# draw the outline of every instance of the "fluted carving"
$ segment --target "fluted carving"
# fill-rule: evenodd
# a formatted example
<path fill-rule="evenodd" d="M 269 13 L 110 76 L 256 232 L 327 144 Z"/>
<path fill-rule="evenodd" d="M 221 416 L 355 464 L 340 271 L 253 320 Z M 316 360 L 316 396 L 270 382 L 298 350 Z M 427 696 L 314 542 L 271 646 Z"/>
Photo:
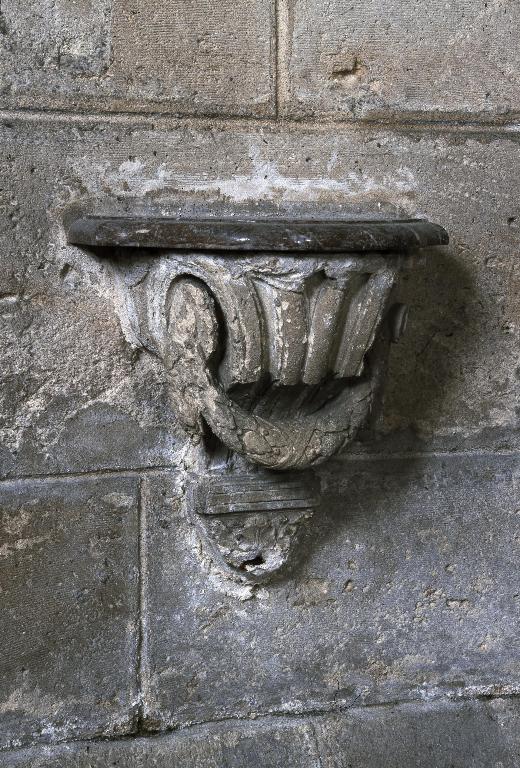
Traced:
<path fill-rule="evenodd" d="M 370 410 L 375 389 L 372 372 L 365 370 L 367 356 L 385 316 L 397 275 L 397 266 L 376 259 L 358 264 L 356 260 L 301 258 L 256 257 L 234 259 L 202 255 L 184 256 L 171 255 L 155 266 L 129 298 L 132 316 L 139 316 L 138 307 L 148 308 L 144 316 L 141 311 L 140 330 L 163 358 L 170 376 L 171 399 L 179 419 L 191 434 L 201 433 L 205 423 L 226 446 L 259 465 L 275 469 L 297 469 L 317 463 L 336 453 L 353 437 Z M 299 400 L 299 408 L 284 414 L 277 399 L 283 401 L 283 389 L 292 387 L 292 396 Z M 249 385 L 249 401 L 247 406 L 233 398 L 237 385 Z"/>

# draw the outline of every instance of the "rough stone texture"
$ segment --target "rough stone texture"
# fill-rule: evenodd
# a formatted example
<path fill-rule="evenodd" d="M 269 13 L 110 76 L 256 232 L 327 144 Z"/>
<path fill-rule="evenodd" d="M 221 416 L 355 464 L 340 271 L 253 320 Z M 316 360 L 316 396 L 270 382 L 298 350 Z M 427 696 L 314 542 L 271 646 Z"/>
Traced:
<path fill-rule="evenodd" d="M 257 765 L 267 768 L 368 768 L 516 768 L 520 759 L 519 718 L 518 704 L 515 700 L 497 699 L 487 702 L 409 704 L 388 708 L 354 708 L 340 715 L 298 720 L 267 719 L 256 723 L 218 724 L 193 728 L 174 734 L 130 741 L 73 744 L 56 747 L 45 747 L 0 755 L 0 768 L 105 768 L 109 766 L 131 768 L 241 768 Z"/>
<path fill-rule="evenodd" d="M 520 535 L 519 524 L 518 461 L 510 456 L 451 457 L 334 462 L 326 472 L 322 508 L 313 518 L 302 560 L 288 577 L 259 588 L 224 582 L 207 557 L 188 518 L 183 514 L 179 480 L 153 478 L 144 497 L 147 521 L 147 670 L 144 694 L 146 721 L 152 728 L 220 718 L 272 712 L 289 713 L 328 709 L 343 705 L 383 703 L 429 695 L 461 695 L 520 690 L 519 600 L 520 582 L 516 565 Z"/>
<path fill-rule="evenodd" d="M 413 272 L 401 287 L 400 298 L 411 305 L 410 326 L 401 343 L 392 350 L 383 428 L 393 436 L 418 434 L 422 448 L 513 448 L 518 432 L 519 261 L 516 257 L 520 200 L 517 134 L 500 137 L 459 131 L 428 134 L 421 130 L 392 134 L 382 129 L 360 129 L 343 137 L 312 130 L 293 132 L 264 128 L 179 128 L 161 132 L 130 123 L 120 126 L 12 121 L 3 127 L 2 175 L 9 180 L 2 193 L 3 226 L 1 260 L 5 283 L 1 300 L 2 394 L 2 475 L 166 464 L 176 460 L 178 429 L 168 403 L 165 372 L 158 360 L 134 353 L 124 339 L 112 302 L 112 286 L 99 260 L 78 248 L 66 246 L 60 222 L 62 204 L 96 196 L 108 206 L 127 207 L 138 197 L 142 206 L 173 212 L 181 205 L 216 200 L 224 210 L 255 210 L 257 198 L 272 212 L 304 206 L 310 211 L 381 206 L 441 222 L 451 234 L 451 246 L 431 254 L 424 269 Z M 411 444 L 398 438 L 391 449 L 400 451 Z"/>
<path fill-rule="evenodd" d="M 374 116 L 401 117 L 409 113 L 435 119 L 450 116 L 489 118 L 509 117 L 519 112 L 520 56 L 514 41 L 520 20 L 519 5 L 502 0 L 461 0 L 455 3 L 433 3 L 428 0 L 370 0 L 346 4 L 341 0 L 324 3 L 314 0 L 282 0 L 281 6 L 285 23 L 282 56 L 282 103 L 284 114 L 296 116 L 328 115 L 337 118 Z"/>
<path fill-rule="evenodd" d="M 518 63 L 518 5 L 504 0 L 449 3 L 293 0 L 209 1 L 174 0 L 2 0 L 0 14 L 0 408 L 0 584 L 0 746 L 1 768 L 189 766 L 195 768 L 254 765 L 335 768 L 516 768 L 520 761 L 518 742 L 519 646 L 518 610 L 520 333 Z M 189 504 L 187 472 L 201 471 L 169 405 L 167 376 L 161 359 L 141 352 L 131 325 L 119 322 L 123 292 L 98 254 L 67 245 L 61 217 L 69 203 L 86 203 L 111 214 L 174 215 L 218 208 L 222 214 L 335 217 L 344 213 L 425 217 L 447 228 L 452 241 L 402 282 L 398 298 L 411 306 L 409 330 L 392 352 L 383 419 L 370 425 L 348 456 L 324 468 L 322 510 L 315 512 L 292 569 L 263 585 L 232 581 L 200 542 Z M 127 286 L 138 286 L 148 267 L 142 255 L 120 271 Z M 243 717 L 246 721 L 193 726 L 197 720 Z M 168 735 L 150 736 L 150 730 L 190 725 Z M 246 543 L 254 556 L 254 531 Z"/>
<path fill-rule="evenodd" d="M 19 746 L 34 740 L 50 741 L 79 735 L 124 733 L 132 727 L 137 691 L 137 540 L 138 481 L 135 477 L 102 477 L 92 478 L 0 483 L 0 616 L 1 638 L 0 671 L 0 748 Z"/>
<path fill-rule="evenodd" d="M 44 141 L 36 154 L 21 151 L 12 133 L 12 143 L 5 145 L 0 162 L 2 179 L 7 181 L 0 192 L 0 272 L 2 279 L 0 302 L 0 356 L 2 360 L 0 395 L 0 477 L 157 465 L 173 454 L 176 440 L 158 424 L 165 412 L 168 394 L 153 382 L 161 373 L 151 360 L 140 361 L 125 342 L 111 300 L 99 294 L 103 271 L 95 259 L 87 258 L 81 274 L 69 263 L 58 232 L 50 233 L 57 225 L 56 217 L 48 214 L 54 194 L 61 195 L 69 172 L 55 159 L 46 163 Z"/>
<path fill-rule="evenodd" d="M 273 77 L 273 10 L 271 0 L 226 0 L 198 2 L 191 0 L 82 0 L 78 3 L 67 0 L 3 0 L 0 14 L 0 102 L 1 106 L 75 109 L 80 107 L 103 111 L 149 111 L 197 114 L 208 112 L 216 114 L 272 115 L 274 102 Z"/>
<path fill-rule="evenodd" d="M 518 724 L 518 702 L 499 699 L 486 702 L 472 702 L 440 704 L 434 703 L 418 707 L 412 704 L 376 710 L 360 710 L 333 718 L 324 718 L 317 721 L 315 727 L 321 761 L 319 768 L 433 768 L 516 768 L 520 759 L 520 742 Z"/>
<path fill-rule="evenodd" d="M 264 768 L 278 768 L 282 765 L 288 768 L 320 768 L 314 732 L 311 724 L 270 722 L 259 724 L 227 724 L 191 729 L 184 733 L 136 740 L 129 742 L 73 745 L 47 749 L 29 750 L 18 755 L 12 753 L 0 759 L 0 768 L 87 768 L 105 768 L 109 766 L 131 768 L 225 768 L 243 768 L 247 766 L 260 765 Z"/>

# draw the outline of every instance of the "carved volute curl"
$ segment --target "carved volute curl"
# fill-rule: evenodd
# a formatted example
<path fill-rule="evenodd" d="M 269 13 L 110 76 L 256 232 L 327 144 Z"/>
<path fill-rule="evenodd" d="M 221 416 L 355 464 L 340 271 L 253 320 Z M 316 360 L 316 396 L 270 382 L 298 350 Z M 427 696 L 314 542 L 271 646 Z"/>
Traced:
<path fill-rule="evenodd" d="M 170 398 L 175 414 L 192 440 L 205 448 L 207 470 L 193 481 L 196 490 L 187 503 L 213 556 L 237 577 L 260 580 L 278 570 L 288 559 L 299 525 L 317 505 L 314 475 L 297 472 L 329 459 L 352 440 L 370 413 L 380 389 L 390 342 L 397 339 L 406 325 L 406 308 L 393 302 L 399 273 L 414 266 L 419 248 L 447 243 L 445 230 L 425 221 L 182 220 L 75 216 L 68 221 L 68 241 L 107 251 L 110 247 L 166 249 L 153 251 L 145 279 L 127 290 L 124 311 L 143 347 L 162 358 L 168 375 Z M 227 451 L 244 458 L 234 462 L 213 460 Z"/>

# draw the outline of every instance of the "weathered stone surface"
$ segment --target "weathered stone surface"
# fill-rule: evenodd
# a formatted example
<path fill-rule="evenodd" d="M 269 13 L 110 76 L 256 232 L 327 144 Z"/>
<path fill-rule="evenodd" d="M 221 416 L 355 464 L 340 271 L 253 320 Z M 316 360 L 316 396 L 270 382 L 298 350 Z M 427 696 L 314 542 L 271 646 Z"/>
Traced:
<path fill-rule="evenodd" d="M 520 582 L 516 565 L 519 540 L 518 461 L 511 457 L 476 456 L 330 463 L 320 512 L 315 514 L 300 563 L 287 579 L 261 587 L 232 584 L 209 562 L 192 526 L 182 512 L 180 480 L 155 477 L 149 481 L 145 506 L 148 519 L 147 558 L 145 721 L 152 727 L 270 712 L 294 713 L 354 704 L 371 704 L 432 695 L 463 695 L 512 690 L 520 684 L 518 605 Z"/>
<path fill-rule="evenodd" d="M 375 265 L 369 258 L 344 259 L 317 255 L 293 258 L 277 255 L 232 258 L 170 253 L 155 263 L 134 293 L 127 295 L 122 323 L 129 325 L 132 317 L 140 337 L 149 350 L 154 341 L 168 373 L 168 389 L 175 414 L 188 433 L 199 444 L 208 426 L 216 437 L 231 450 L 262 467 L 279 470 L 301 469 L 324 461 L 351 441 L 370 413 L 390 344 L 386 320 L 400 269 L 400 258 L 375 255 Z M 329 290 L 340 295 L 335 315 L 324 322 L 320 301 Z M 314 343 L 330 351 L 319 364 L 312 352 Z M 240 388 L 242 403 L 232 394 L 233 387 Z M 312 382 L 306 372 L 307 364 L 314 369 Z M 331 383 L 331 371 L 342 379 Z M 244 396 L 243 385 L 249 385 L 249 398 Z"/>
<path fill-rule="evenodd" d="M 422 113 L 435 119 L 456 115 L 485 117 L 510 116 L 519 111 L 520 55 L 513 41 L 520 19 L 520 12 L 517 5 L 501 1 L 471 0 L 447 4 L 433 4 L 427 0 L 394 0 L 390 3 L 372 0 L 347 6 L 340 0 L 333 0 L 324 5 L 320 0 L 284 0 L 282 4 L 284 21 L 282 58 L 283 112 L 292 115 L 327 115 L 337 118 Z"/>
<path fill-rule="evenodd" d="M 257 765 L 267 768 L 320 768 L 312 726 L 305 722 L 292 722 L 284 723 L 270 722 L 258 724 L 234 724 L 212 725 L 170 735 L 129 741 L 68 745 L 55 748 L 41 748 L 0 756 L 0 768 L 104 768 L 111 766 L 122 768 L 220 768 L 241 768 Z"/>
<path fill-rule="evenodd" d="M 242 768 L 257 765 L 270 768 L 413 768 L 517 768 L 520 755 L 519 705 L 517 700 L 495 699 L 488 701 L 471 701 L 460 703 L 427 703 L 375 708 L 353 708 L 340 715 L 298 720 L 266 719 L 260 722 L 199 726 L 168 735 L 123 741 L 82 743 L 49 747 L 42 747 L 0 754 L 0 768 L 105 768 L 109 766 L 130 768 Z"/>
<path fill-rule="evenodd" d="M 212 472 L 189 477 L 186 509 L 199 534 L 204 546 L 208 547 L 208 555 L 230 575 L 242 581 L 266 581 L 298 556 L 301 535 L 319 502 L 319 484 L 311 471 L 297 473 L 251 472 L 251 467 L 246 475 L 231 471 L 229 464 L 225 470 L 221 467 Z"/>
<path fill-rule="evenodd" d="M 19 746 L 34 740 L 50 741 L 66 737 L 123 733 L 131 729 L 137 693 L 137 585 L 138 579 L 137 542 L 138 481 L 135 477 L 102 477 L 96 478 L 0 483 L 0 747 Z"/>
<path fill-rule="evenodd" d="M 0 354 L 2 359 L 0 468 L 3 475 L 169 464 L 177 460 L 176 422 L 169 408 L 165 371 L 159 360 L 134 352 L 128 327 L 122 333 L 112 299 L 113 288 L 99 259 L 87 251 L 66 245 L 61 225 L 63 204 L 93 198 L 128 211 L 138 198 L 143 210 L 169 211 L 218 203 L 225 213 L 267 210 L 272 214 L 300 209 L 330 215 L 376 208 L 426 217 L 447 227 L 452 245 L 428 256 L 426 268 L 413 272 L 402 284 L 399 298 L 411 306 L 409 329 L 400 343 L 392 348 L 383 429 L 390 434 L 389 450 L 440 448 L 512 448 L 518 431 L 520 314 L 519 263 L 516 254 L 520 216 L 519 152 L 515 133 L 499 138 L 488 133 L 440 132 L 390 133 L 381 129 L 361 129 L 339 136 L 331 132 L 222 126 L 207 130 L 186 127 L 160 132 L 136 123 L 72 125 L 50 122 L 15 121 L 3 125 L 1 173 L 9 182 L 0 191 L 2 238 L 0 261 L 2 276 Z M 137 263 L 127 279 L 141 280 L 146 266 Z"/>
<path fill-rule="evenodd" d="M 459 703 L 433 703 L 420 706 L 412 704 L 364 711 L 360 709 L 334 718 L 317 719 L 315 727 L 322 768 L 422 768 L 516 768 L 520 759 L 519 712 L 518 700 L 497 699 L 484 702 L 478 701 Z"/>
<path fill-rule="evenodd" d="M 520 213 L 518 6 L 506 0 L 460 0 L 442 5 L 415 0 L 347 4 L 329 0 L 0 0 L 0 481 L 0 535 L 0 767 L 15 768 L 294 766 L 305 768 L 516 768 L 520 763 L 519 517 L 520 287 L 518 248 Z M 138 339 L 135 321 L 121 305 L 150 275 L 146 252 L 132 258 L 117 274 L 92 249 L 69 246 L 61 220 L 70 203 L 116 215 L 188 216 L 211 210 L 224 215 L 337 218 L 345 214 L 428 218 L 449 230 L 450 247 L 427 254 L 423 271 L 409 273 L 395 299 L 411 306 L 409 330 L 392 352 L 383 419 L 372 422 L 346 456 L 321 470 L 322 508 L 263 520 L 290 493 L 252 489 L 245 459 L 235 458 L 230 470 L 248 481 L 222 493 L 222 467 L 231 465 L 222 446 L 210 441 L 211 460 L 189 444 L 169 403 L 170 381 L 151 338 Z M 272 371 L 292 387 L 306 347 L 305 382 L 319 384 L 330 351 L 320 332 L 303 333 L 296 300 L 273 335 Z M 237 348 L 222 367 L 222 387 L 255 363 Z M 243 506 L 261 505 L 241 528 L 227 507 L 239 497 Z M 323 290 L 322 330 L 334 312 L 336 297 Z M 249 379 L 242 378 L 232 397 L 247 406 Z M 357 358 L 344 357 L 342 371 L 358 371 L 363 349 Z M 196 506 L 188 490 L 200 478 L 203 492 Z M 307 536 L 290 538 L 299 519 Z M 203 531 L 217 543 L 213 550 L 199 539 Z M 179 729 L 153 737 L 155 729 Z"/>
<path fill-rule="evenodd" d="M 152 360 L 140 360 L 125 341 L 110 299 L 98 292 L 104 278 L 96 260 L 88 257 L 81 275 L 64 255 L 60 234 L 47 213 L 50 206 L 59 205 L 57 182 L 66 184 L 67 170 L 54 160 L 45 163 L 46 149 L 35 153 L 18 151 L 14 134 L 0 160 L 0 176 L 7 181 L 0 192 L 0 355 L 2 362 L 0 393 L 0 477 L 147 466 L 165 463 L 174 454 L 175 438 L 159 422 L 167 407 L 167 394 L 157 383 L 162 371 Z M 45 178 L 48 172 L 54 176 L 53 180 Z"/>
<path fill-rule="evenodd" d="M 273 74 L 273 13 L 271 0 L 222 0 L 218 3 L 171 0 L 84 0 L 72 3 L 67 0 L 3 0 L 0 21 L 0 104 L 10 107 L 57 108 L 70 109 L 87 108 L 103 111 L 155 111 L 194 114 L 205 113 L 263 115 L 272 114 L 274 101 Z"/>
<path fill-rule="evenodd" d="M 394 232 L 406 227 L 399 221 L 386 221 L 382 230 L 373 222 L 365 221 L 362 230 L 369 249 L 340 256 L 327 252 L 327 236 L 335 232 L 334 243 L 348 241 L 355 224 L 307 223 L 299 237 L 305 243 L 316 238 L 311 254 L 257 253 L 233 257 L 228 253 L 208 255 L 199 239 L 190 254 L 173 240 L 174 251 L 156 250 L 143 256 L 152 262 L 137 281 L 128 281 L 138 255 L 133 249 L 113 250 L 118 241 L 103 241 L 112 247 L 101 252 L 123 296 L 116 304 L 123 327 L 133 328 L 143 351 L 160 357 L 168 374 L 167 385 L 174 412 L 191 440 L 193 475 L 200 464 L 204 468 L 192 482 L 208 488 L 209 466 L 216 467 L 215 477 L 228 479 L 227 485 L 213 484 L 214 503 L 200 503 L 203 494 L 194 493 L 198 508 L 191 518 L 214 559 L 241 580 L 264 580 L 285 567 L 300 529 L 314 510 L 314 494 L 299 473 L 288 483 L 280 470 L 303 470 L 327 460 L 350 444 L 374 408 L 390 345 L 392 298 L 400 271 L 417 260 L 395 242 Z M 107 229 L 126 241 L 129 231 L 150 235 L 147 219 L 110 219 Z M 205 225 L 222 236 L 218 246 L 237 243 L 235 219 L 215 221 L 205 217 Z M 88 232 L 106 230 L 103 216 L 83 219 Z M 436 236 L 424 244 L 447 243 L 446 233 L 438 226 L 427 224 Z M 201 219 L 181 224 L 197 238 Z M 235 472 L 237 460 L 249 461 L 249 471 Z M 241 224 L 248 230 L 255 227 L 245 218 Z M 270 221 L 254 221 L 266 230 Z M 279 223 L 289 233 L 294 225 Z M 88 235 L 86 245 L 96 244 Z M 209 511 L 211 520 L 200 517 Z M 387 230 L 391 240 L 383 240 Z"/>

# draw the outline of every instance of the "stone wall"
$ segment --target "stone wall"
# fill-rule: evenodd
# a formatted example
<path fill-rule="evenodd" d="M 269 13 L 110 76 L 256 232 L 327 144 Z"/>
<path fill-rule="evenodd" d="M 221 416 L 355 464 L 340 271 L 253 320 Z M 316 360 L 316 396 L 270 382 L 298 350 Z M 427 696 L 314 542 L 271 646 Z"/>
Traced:
<path fill-rule="evenodd" d="M 519 5 L 507 0 L 353 2 L 297 0 L 2 0 L 0 14 L 0 629 L 0 766 L 360 766 L 516 766 L 520 763 L 519 490 L 520 300 Z M 403 341 L 393 349 L 383 418 L 376 428 L 323 470 L 323 513 L 314 520 L 294 570 L 260 589 L 239 591 L 207 569 L 181 503 L 186 440 L 169 408 L 164 371 L 158 360 L 137 350 L 118 322 L 110 276 L 96 253 L 67 245 L 61 220 L 68 204 L 87 201 L 125 212 L 136 201 L 161 213 L 217 205 L 223 211 L 337 214 L 372 211 L 429 218 L 450 232 L 451 245 L 427 253 L 425 266 L 404 279 L 400 298 L 411 306 L 411 321 Z"/>

